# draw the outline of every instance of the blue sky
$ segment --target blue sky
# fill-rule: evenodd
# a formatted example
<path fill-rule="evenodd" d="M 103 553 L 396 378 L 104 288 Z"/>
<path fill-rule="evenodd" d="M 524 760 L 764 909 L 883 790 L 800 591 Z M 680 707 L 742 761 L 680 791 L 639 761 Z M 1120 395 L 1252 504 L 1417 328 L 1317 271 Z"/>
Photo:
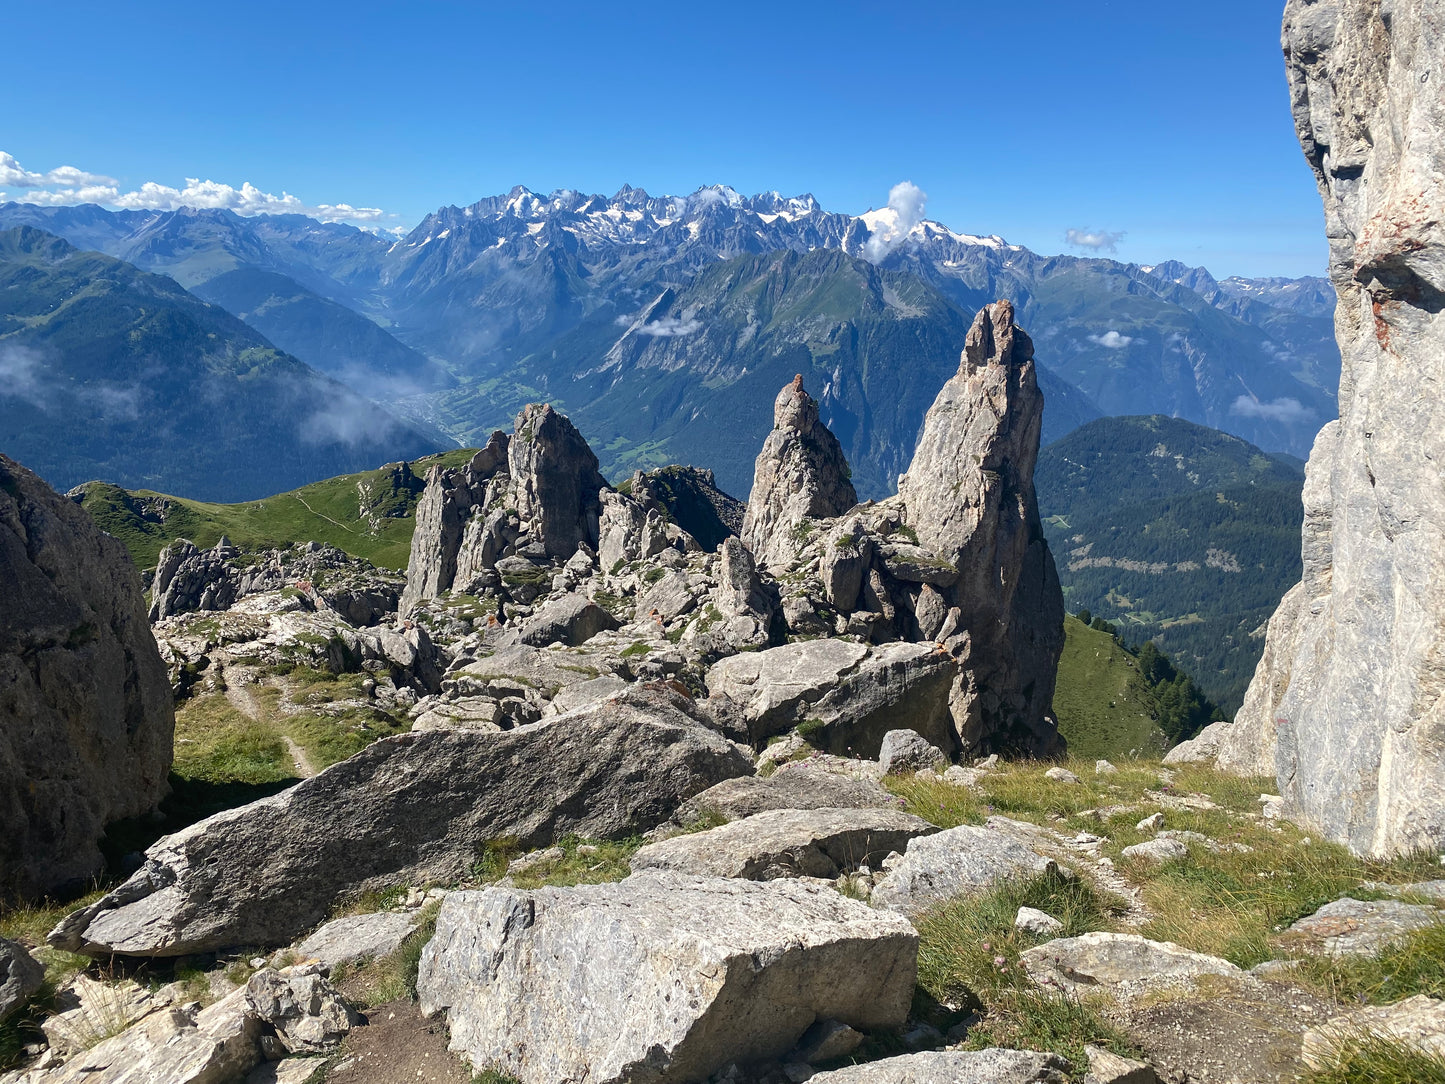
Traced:
<path fill-rule="evenodd" d="M 1326 253 L 1318 196 L 1292 131 L 1279 48 L 1280 0 L 959 3 L 723 3 L 686 5 L 414 3 L 191 5 L 20 5 L 6 15 L 7 100 L 0 126 L 0 189 L 13 198 L 106 185 L 126 194 L 148 182 L 183 190 L 187 177 L 293 197 L 304 207 L 378 208 L 377 225 L 409 227 L 438 205 L 467 203 L 519 183 L 540 191 L 569 187 L 610 194 L 626 181 L 660 195 L 723 182 L 743 191 L 813 192 L 827 208 L 856 214 L 885 203 L 891 185 L 908 179 L 929 193 L 927 215 L 963 232 L 996 233 L 1043 253 L 1067 252 L 1066 232 L 1118 234 L 1116 257 L 1145 264 L 1173 257 L 1224 274 L 1323 274 Z M 62 165 L 97 176 L 52 175 Z"/>

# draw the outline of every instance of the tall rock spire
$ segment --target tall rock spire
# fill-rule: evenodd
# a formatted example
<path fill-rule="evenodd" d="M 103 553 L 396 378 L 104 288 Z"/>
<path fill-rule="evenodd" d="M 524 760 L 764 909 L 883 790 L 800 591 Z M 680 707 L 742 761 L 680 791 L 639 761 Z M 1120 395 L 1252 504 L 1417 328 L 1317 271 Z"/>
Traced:
<path fill-rule="evenodd" d="M 1031 340 L 1014 322 L 1013 304 L 1003 299 L 980 311 L 967 335 L 959 370 L 944 386 L 927 414 L 913 462 L 898 486 L 907 521 L 921 543 L 958 568 L 957 581 L 946 588 L 945 600 L 958 611 L 959 631 L 969 635 L 972 681 L 959 688 L 954 707 L 955 720 L 966 743 L 971 733 L 1016 733 L 1019 745 L 1037 749 L 1053 736 L 1052 697 L 1062 640 L 1063 603 L 1057 573 L 1041 528 L 1033 482 L 1042 422 L 1043 398 L 1037 385 Z"/>
<path fill-rule="evenodd" d="M 756 461 L 755 476 L 742 529 L 742 539 L 761 567 L 780 566 L 794 559 L 799 539 L 807 533 L 805 521 L 835 517 L 845 513 L 857 503 L 857 494 L 850 480 L 851 473 L 839 441 L 819 419 L 818 402 L 804 389 L 802 375 L 798 375 L 775 397 L 773 426 Z"/>

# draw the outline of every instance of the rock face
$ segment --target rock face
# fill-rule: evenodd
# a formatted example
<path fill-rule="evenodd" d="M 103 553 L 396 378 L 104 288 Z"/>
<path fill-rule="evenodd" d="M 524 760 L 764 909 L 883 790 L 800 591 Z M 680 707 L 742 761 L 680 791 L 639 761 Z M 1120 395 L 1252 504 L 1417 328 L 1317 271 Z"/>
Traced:
<path fill-rule="evenodd" d="M 524 892 L 502 888 L 450 894 L 441 908 L 435 937 L 424 951 L 417 987 L 425 1014 L 448 1013 L 452 1047 L 463 1052 L 475 1069 L 494 1068 L 526 1084 L 570 1081 L 681 1084 L 705 1079 L 728 1064 L 779 1058 L 818 1020 L 832 1019 L 860 1030 L 899 1026 L 907 1016 L 916 973 L 917 935 L 904 920 L 843 897 L 832 889 L 785 880 L 763 883 L 652 872 L 612 884 Z"/>
<path fill-rule="evenodd" d="M 1202 976 L 1243 978 L 1244 973 L 1223 959 L 1189 951 L 1173 943 L 1151 941 L 1138 935 L 1097 932 L 1051 941 L 1024 951 L 1019 959 L 1033 982 L 1054 991 L 1068 993 L 1099 990 L 1127 995 L 1140 994 L 1171 987 L 1191 985 Z"/>
<path fill-rule="evenodd" d="M 1325 905 L 1313 914 L 1299 919 L 1281 934 L 1280 943 L 1294 952 L 1335 956 L 1348 955 L 1374 955 L 1412 932 L 1445 923 L 1445 913 L 1433 907 L 1390 900 L 1366 901 L 1344 898 Z"/>
<path fill-rule="evenodd" d="M 1336 329 L 1343 360 L 1338 419 L 1322 428 L 1307 467 L 1302 582 L 1287 594 L 1269 628 L 1266 651 L 1225 745 L 1241 764 L 1273 761 L 1289 817 L 1358 852 L 1378 855 L 1445 844 L 1445 509 L 1439 465 L 1445 454 L 1445 402 L 1438 393 L 1445 342 L 1445 102 L 1436 83 L 1445 30 L 1439 6 L 1426 0 L 1404 0 L 1387 6 L 1371 0 L 1288 1 L 1282 35 L 1296 128 L 1323 198 L 1330 249 L 1330 276 L 1338 295 Z"/>
<path fill-rule="evenodd" d="M 212 549 L 202 550 L 186 539 L 177 540 L 160 552 L 152 585 L 150 621 L 196 611 L 226 611 L 242 598 L 261 593 L 290 589 L 302 591 L 356 626 L 369 626 L 396 610 L 403 583 L 402 578 L 329 546 L 313 542 L 288 550 L 275 550 L 241 559 L 241 552 L 224 537 Z"/>
<path fill-rule="evenodd" d="M 43 985 L 45 974 L 44 967 L 34 959 L 24 947 L 8 939 L 0 938 L 0 1022 L 25 1004 L 26 1000 Z"/>
<path fill-rule="evenodd" d="M 541 542 L 548 556 L 570 557 L 582 542 L 595 548 L 598 540 L 599 493 L 607 484 L 598 471 L 598 459 L 571 421 L 546 404 L 532 404 L 523 409 L 516 419 L 514 436 L 509 445 L 508 462 L 520 519 Z"/>
<path fill-rule="evenodd" d="M 978 1051 L 931 1051 L 902 1055 L 813 1075 L 808 1079 L 825 1084 L 1062 1084 L 1069 1079 L 1067 1075 L 1068 1063 L 1056 1055 L 1029 1051 L 992 1048 Z"/>
<path fill-rule="evenodd" d="M 69 916 L 51 933 L 52 944 L 95 954 L 172 956 L 236 945 L 283 945 L 321 920 L 339 897 L 400 882 L 450 881 L 463 876 L 488 840 L 511 838 L 524 847 L 542 847 L 569 832 L 601 839 L 636 834 L 663 823 L 684 800 L 726 778 L 751 772 L 751 763 L 730 744 L 684 714 L 685 697 L 641 688 L 613 700 L 505 733 L 441 731 L 387 738 L 282 793 L 208 818 L 151 846 L 141 871 L 96 903 Z"/>
<path fill-rule="evenodd" d="M 727 537 L 741 532 L 747 505 L 718 488 L 713 470 L 675 465 L 633 473 L 629 496 L 645 508 L 665 512 L 669 520 L 694 537 L 705 550 L 714 551 Z"/>
<path fill-rule="evenodd" d="M 957 568 L 957 582 L 936 585 L 959 615 L 957 633 L 965 633 L 970 641 L 963 664 L 967 674 L 955 693 L 954 721 L 967 745 L 974 734 L 1010 734 L 1024 748 L 1048 747 L 1054 729 L 1051 716 L 1056 669 L 1063 642 L 1063 607 L 1057 572 L 1042 531 L 1033 485 L 1044 401 L 1038 390 L 1031 339 L 1013 323 L 1013 304 L 1001 300 L 981 311 L 968 332 L 959 372 L 947 382 L 927 414 L 915 458 L 899 484 L 899 496 L 917 540 Z"/>
<path fill-rule="evenodd" d="M 819 420 L 818 402 L 804 390 L 801 374 L 781 390 L 774 403 L 774 424 L 756 461 L 754 481 L 740 535 L 763 568 L 781 567 L 793 561 L 797 548 L 797 532 L 806 529 L 805 521 L 841 516 L 857 503 L 857 494 L 849 478 L 851 474 L 839 441 Z"/>
<path fill-rule="evenodd" d="M 678 836 L 640 848 L 630 861 L 633 871 L 659 869 L 692 874 L 760 880 L 804 876 L 832 879 L 863 864 L 876 865 L 893 852 L 902 852 L 913 838 L 937 831 L 933 825 L 913 815 L 890 809 L 822 809 L 805 810 L 772 810 L 704 831 Z"/>
<path fill-rule="evenodd" d="M 1004 881 L 1058 872 L 1057 863 L 1032 849 L 1030 837 L 1010 828 L 1010 822 L 1000 820 L 985 826 L 962 826 L 912 840 L 904 854 L 872 892 L 873 905 L 912 916 L 957 896 L 982 892 Z"/>
<path fill-rule="evenodd" d="M 0 454 L 0 721 L 0 903 L 79 885 L 101 868 L 98 842 L 108 822 L 147 813 L 166 794 L 175 719 L 167 674 L 148 624 L 139 576 L 122 544 L 97 529 L 88 515 L 25 468 Z"/>
<path fill-rule="evenodd" d="M 894 798 L 878 784 L 831 772 L 811 769 L 805 764 L 794 764 L 767 776 L 754 775 L 737 777 L 717 784 L 686 802 L 675 816 L 676 822 L 685 826 L 700 819 L 716 817 L 731 821 L 772 810 L 855 809 L 892 807 Z"/>

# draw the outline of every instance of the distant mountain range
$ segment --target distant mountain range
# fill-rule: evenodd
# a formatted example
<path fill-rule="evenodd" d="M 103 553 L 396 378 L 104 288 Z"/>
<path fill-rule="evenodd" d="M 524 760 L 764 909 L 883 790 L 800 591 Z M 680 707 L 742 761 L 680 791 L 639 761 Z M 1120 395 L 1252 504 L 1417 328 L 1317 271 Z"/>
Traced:
<path fill-rule="evenodd" d="M 243 500 L 382 461 L 423 455 L 445 445 L 439 434 L 424 432 L 281 351 L 233 315 L 190 294 L 169 277 L 148 273 L 120 260 L 80 250 L 56 236 L 28 227 L 0 231 L 0 448 L 62 489 L 97 477 L 135 488 L 163 488 L 203 499 Z"/>
<path fill-rule="evenodd" d="M 1299 578 L 1302 471 L 1292 460 L 1267 453 L 1233 436 L 1178 419 L 1148 416 L 1103 418 L 1087 424 L 1041 450 L 1035 478 L 1041 514 L 1070 611 L 1086 610 L 1118 626 L 1124 640 L 1136 644 L 1152 638 L 1232 718 L 1263 648 L 1263 627 L 1286 590 Z"/>
<path fill-rule="evenodd" d="M 1319 426 L 1334 416 L 1339 360 L 1333 339 L 1331 290 L 1324 280 L 1215 280 L 1204 271 L 1172 263 L 1145 268 L 1109 260 L 1040 256 L 995 237 L 957 234 L 934 222 L 900 222 L 892 209 L 851 216 L 824 211 L 812 197 L 744 196 L 719 185 L 682 197 L 655 197 L 628 187 L 610 198 L 568 191 L 542 196 L 524 189 L 433 213 L 400 241 L 294 215 L 243 218 L 222 210 L 158 212 L 0 205 L 0 226 L 31 224 L 159 273 L 224 306 L 273 342 L 372 399 L 471 444 L 529 400 L 552 400 L 579 422 L 613 479 L 634 468 L 678 461 L 713 467 L 723 488 L 745 496 L 777 387 L 800 372 L 849 455 L 861 496 L 885 495 L 910 455 L 926 408 L 957 360 L 965 327 L 982 303 L 1009 296 L 1035 340 L 1046 397 L 1046 441 L 1102 414 L 1172 414 L 1235 433 L 1264 448 L 1304 456 Z"/>

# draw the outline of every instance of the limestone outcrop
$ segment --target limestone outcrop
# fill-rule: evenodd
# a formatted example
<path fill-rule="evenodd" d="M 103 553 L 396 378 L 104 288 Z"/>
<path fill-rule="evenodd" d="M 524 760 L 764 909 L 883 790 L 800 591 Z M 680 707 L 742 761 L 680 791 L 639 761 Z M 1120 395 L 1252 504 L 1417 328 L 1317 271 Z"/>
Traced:
<path fill-rule="evenodd" d="M 959 370 L 944 386 L 927 414 L 915 456 L 894 498 L 855 506 L 845 473 L 825 451 L 835 444 L 798 380 L 782 390 L 776 404 L 776 424 L 762 452 L 742 538 L 779 585 L 781 614 L 791 636 L 843 636 L 876 644 L 899 641 L 937 645 L 950 685 L 937 711 L 931 694 L 921 722 L 900 718 L 894 725 L 916 730 L 949 755 L 985 753 L 995 748 L 1046 756 L 1062 748 L 1051 709 L 1057 664 L 1063 643 L 1063 604 L 1057 573 L 1041 527 L 1033 485 L 1043 411 L 1030 338 L 1014 324 L 1012 304 L 1001 301 L 980 311 L 968 332 Z M 855 754 L 876 755 L 881 732 L 851 746 Z M 850 743 L 831 741 L 823 746 L 841 753 Z"/>
<path fill-rule="evenodd" d="M 27 999 L 41 988 L 44 982 L 45 972 L 43 965 L 36 961 L 23 946 L 4 938 L 0 938 L 0 1022 L 25 1005 Z"/>
<path fill-rule="evenodd" d="M 1445 346 L 1445 102 L 1437 85 L 1445 28 L 1438 5 L 1422 0 L 1383 5 L 1371 0 L 1288 0 L 1282 33 L 1295 126 L 1322 195 L 1330 247 L 1330 276 L 1337 293 L 1336 332 L 1343 359 L 1338 420 L 1322 428 L 1310 457 L 1304 494 L 1303 575 L 1269 625 L 1266 647 L 1242 711 L 1219 735 L 1218 759 L 1244 767 L 1273 763 L 1288 817 L 1358 852 L 1379 855 L 1445 845 L 1445 494 L 1440 465 L 1445 456 L 1445 402 L 1438 392 Z"/>
<path fill-rule="evenodd" d="M 728 1065 L 777 1059 L 789 1051 L 815 1021 L 832 1019 L 861 1031 L 899 1026 L 907 1016 L 916 973 L 917 935 L 905 920 L 843 897 L 830 887 L 788 881 L 756 882 L 649 872 L 617 883 L 524 892 L 500 887 L 448 895 L 438 917 L 436 935 L 424 951 L 417 985 L 424 1013 L 448 1015 L 452 1048 L 463 1052 L 475 1069 L 493 1068 L 526 1084 L 550 1084 L 563 1080 L 673 1084 L 701 1081 Z"/>
<path fill-rule="evenodd" d="M 858 502 L 856 492 L 850 480 L 851 472 L 838 439 L 820 422 L 818 402 L 805 391 L 801 374 L 779 392 L 774 405 L 774 424 L 756 461 L 754 481 L 740 535 L 763 568 L 783 567 L 794 561 L 800 534 L 810 520 L 840 517 Z"/>
<path fill-rule="evenodd" d="M 637 689 L 597 705 L 506 733 L 461 730 L 406 734 L 384 740 L 277 795 L 215 815 L 155 843 L 137 874 L 95 903 L 67 916 L 50 935 L 52 945 L 99 955 L 173 956 L 237 945 L 284 945 L 324 918 L 339 898 L 392 884 L 455 880 L 465 874 L 487 841 L 508 837 L 527 847 L 545 846 L 568 832 L 600 839 L 638 834 L 666 821 L 682 802 L 723 779 L 751 772 L 748 757 L 685 714 L 686 698 L 664 690 Z"/>
<path fill-rule="evenodd" d="M 98 841 L 109 822 L 148 813 L 167 792 L 175 718 L 167 675 L 147 620 L 139 575 L 121 543 L 100 531 L 85 511 L 59 495 L 32 472 L 0 454 L 0 722 L 0 903 L 80 886 L 102 867 Z"/>

